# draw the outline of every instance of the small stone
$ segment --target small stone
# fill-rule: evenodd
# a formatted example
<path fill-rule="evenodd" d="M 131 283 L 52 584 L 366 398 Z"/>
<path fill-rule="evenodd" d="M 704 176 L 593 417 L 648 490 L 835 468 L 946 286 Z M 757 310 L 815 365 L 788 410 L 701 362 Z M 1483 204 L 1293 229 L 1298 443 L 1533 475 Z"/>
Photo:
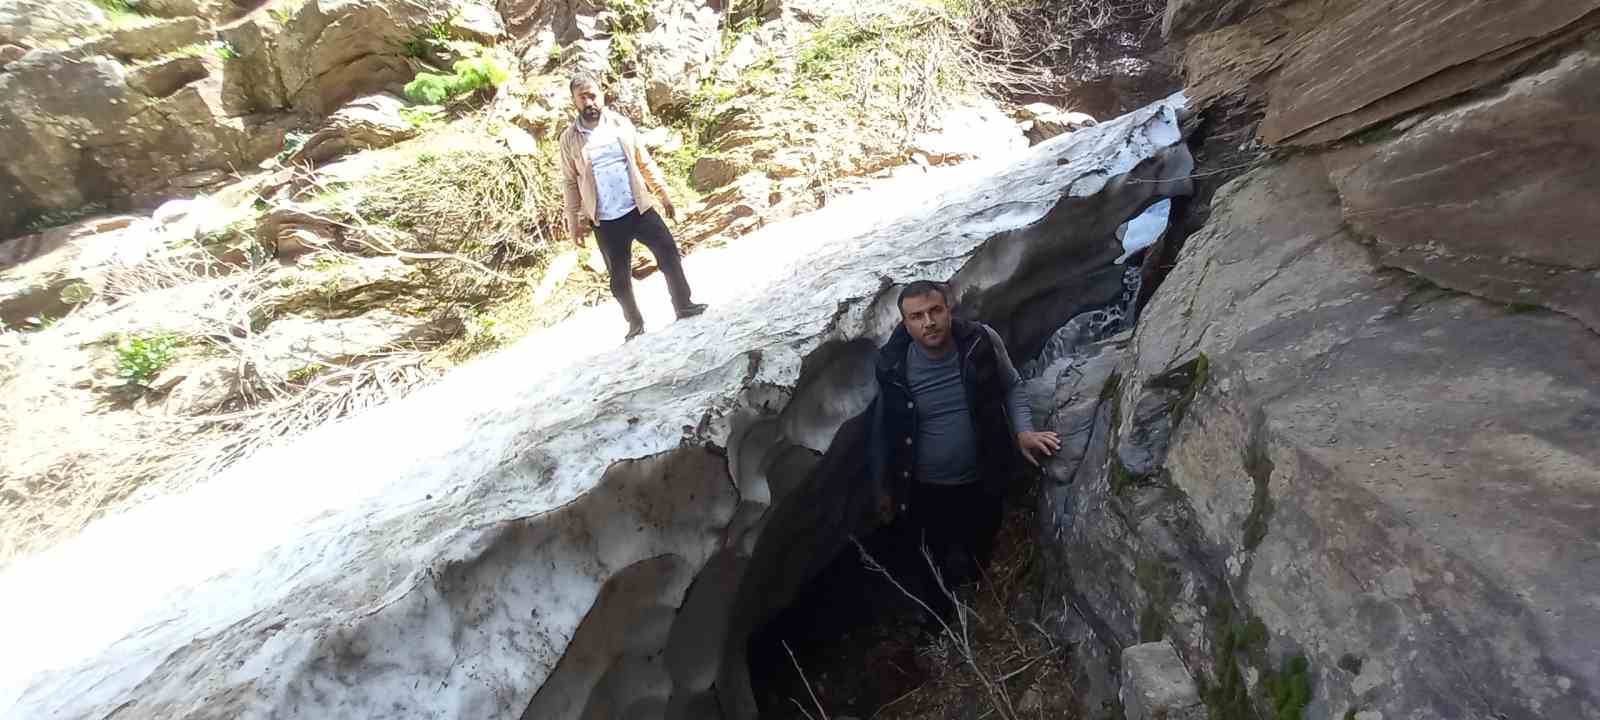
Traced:
<path fill-rule="evenodd" d="M 27 49 L 17 45 L 10 44 L 0 45 L 0 69 L 11 63 L 21 59 L 27 53 Z"/>
<path fill-rule="evenodd" d="M 469 40 L 485 44 L 492 44 L 506 36 L 506 29 L 501 15 L 492 7 L 475 3 L 462 4 L 456 15 L 450 20 L 449 27 L 453 35 L 461 39 Z"/>
<path fill-rule="evenodd" d="M 1042 694 L 1035 688 L 1031 687 L 1022 695 L 1016 708 L 1022 713 L 1027 714 L 1037 713 L 1041 709 L 1043 702 Z"/>
<path fill-rule="evenodd" d="M 705 156 L 698 159 L 693 166 L 690 175 L 690 182 L 696 189 L 704 191 L 719 188 L 728 184 L 738 177 L 739 168 L 734 162 L 726 158 L 715 156 Z"/>
<path fill-rule="evenodd" d="M 1120 693 L 1127 720 L 1203 720 L 1206 716 L 1206 710 L 1200 699 L 1194 680 L 1169 642 L 1162 641 L 1133 646 L 1124 650 L 1122 658 L 1122 685 Z"/>

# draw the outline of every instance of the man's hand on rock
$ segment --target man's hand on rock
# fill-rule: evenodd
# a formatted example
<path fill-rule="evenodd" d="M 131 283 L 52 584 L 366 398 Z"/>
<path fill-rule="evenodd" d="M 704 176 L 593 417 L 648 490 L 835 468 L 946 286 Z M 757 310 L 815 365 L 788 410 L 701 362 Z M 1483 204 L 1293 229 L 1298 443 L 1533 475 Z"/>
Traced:
<path fill-rule="evenodd" d="M 1035 466 L 1039 466 L 1039 459 L 1035 457 L 1036 452 L 1047 458 L 1054 455 L 1060 448 L 1059 436 L 1053 432 L 1034 432 L 1030 431 L 1018 433 L 1017 438 L 1018 444 L 1025 458 Z"/>

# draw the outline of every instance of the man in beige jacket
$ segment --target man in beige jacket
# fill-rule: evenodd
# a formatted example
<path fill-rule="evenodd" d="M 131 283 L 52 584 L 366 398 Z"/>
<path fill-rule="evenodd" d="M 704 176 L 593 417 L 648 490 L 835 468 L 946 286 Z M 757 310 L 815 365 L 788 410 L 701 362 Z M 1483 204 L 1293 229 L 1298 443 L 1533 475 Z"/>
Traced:
<path fill-rule="evenodd" d="M 579 73 L 569 85 L 578 116 L 559 139 L 564 188 L 565 211 L 569 232 L 581 250 L 589 233 L 593 230 L 610 278 L 610 287 L 629 324 L 628 341 L 642 333 L 645 327 L 632 291 L 631 246 L 636 239 L 653 253 L 666 281 L 678 319 L 700 315 L 707 307 L 693 302 L 677 245 L 655 207 L 658 203 L 671 220 L 677 215 L 664 186 L 659 168 L 640 142 L 633 124 L 624 116 L 604 109 L 602 86 L 596 77 Z"/>

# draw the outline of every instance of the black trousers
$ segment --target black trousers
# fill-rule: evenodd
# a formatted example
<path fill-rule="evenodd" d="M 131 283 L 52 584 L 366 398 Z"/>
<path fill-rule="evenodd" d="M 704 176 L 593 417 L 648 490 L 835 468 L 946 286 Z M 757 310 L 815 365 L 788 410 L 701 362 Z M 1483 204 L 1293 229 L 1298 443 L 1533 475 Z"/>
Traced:
<path fill-rule="evenodd" d="M 1003 498 L 987 490 L 982 482 L 974 482 L 965 485 L 951 486 L 916 483 L 913 488 L 904 530 L 909 535 L 899 544 L 910 551 L 910 557 L 901 561 L 913 563 L 914 590 L 931 608 L 947 617 L 954 605 L 944 594 L 933 576 L 933 567 L 937 567 L 947 589 L 953 592 L 958 586 L 981 579 L 991 559 L 995 538 L 1003 518 Z M 933 561 L 932 568 L 921 553 L 924 545 Z"/>
<path fill-rule="evenodd" d="M 691 291 L 684 273 L 678 248 L 667 226 L 654 209 L 642 214 L 635 209 L 620 218 L 600 222 L 596 227 L 597 240 L 610 280 L 610 289 L 622 308 L 625 318 L 632 327 L 642 324 L 642 317 L 633 294 L 631 271 L 631 243 L 637 240 L 650 250 L 665 278 L 674 307 L 680 310 L 691 304 Z"/>

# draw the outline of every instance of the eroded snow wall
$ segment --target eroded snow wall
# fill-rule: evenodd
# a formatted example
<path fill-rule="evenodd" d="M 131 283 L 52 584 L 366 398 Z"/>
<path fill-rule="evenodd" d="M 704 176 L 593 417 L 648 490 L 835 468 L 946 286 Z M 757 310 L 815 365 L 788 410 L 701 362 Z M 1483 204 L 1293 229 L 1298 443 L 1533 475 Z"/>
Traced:
<path fill-rule="evenodd" d="M 1116 228 L 1162 198 L 1188 193 L 1192 162 L 1180 137 L 1176 97 L 1111 122 L 1046 142 L 1015 158 L 974 169 L 970 181 L 933 193 L 888 219 L 830 209 L 761 231 L 737 244 L 750 290 L 706 314 L 555 373 L 519 372 L 518 357 L 562 348 L 525 345 L 462 369 L 435 387 L 257 458 L 182 496 L 158 500 L 98 524 L 77 539 L 0 576 L 1 705 L 7 718 L 750 718 L 756 715 L 744 658 L 746 639 L 866 521 L 859 417 L 874 393 L 871 354 L 896 323 L 896 285 L 918 278 L 952 279 L 964 313 L 990 322 L 1024 358 L 1074 314 L 1115 301 L 1122 288 Z M 797 249 L 775 265 L 761 246 Z"/>

